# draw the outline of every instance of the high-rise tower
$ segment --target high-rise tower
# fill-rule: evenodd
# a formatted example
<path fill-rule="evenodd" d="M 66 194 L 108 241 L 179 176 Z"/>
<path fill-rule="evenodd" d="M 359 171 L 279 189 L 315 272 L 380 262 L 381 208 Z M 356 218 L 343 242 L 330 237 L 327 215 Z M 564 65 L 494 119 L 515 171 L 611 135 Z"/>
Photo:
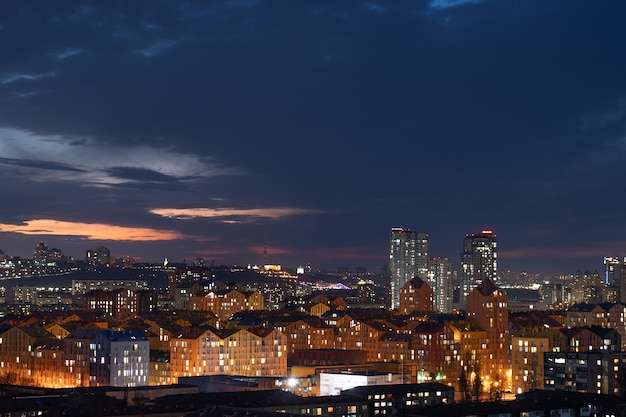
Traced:
<path fill-rule="evenodd" d="M 453 291 L 453 287 L 452 282 L 454 273 L 451 262 L 446 258 L 436 257 L 430 259 L 430 275 L 432 276 L 431 281 L 434 285 L 434 309 L 443 313 L 449 313 L 452 311 Z"/>
<path fill-rule="evenodd" d="M 36 265 L 45 265 L 47 262 L 48 252 L 48 248 L 46 244 L 42 242 L 40 242 L 35 246 L 34 253 L 34 261 Z"/>
<path fill-rule="evenodd" d="M 604 277 L 604 284 L 608 286 L 621 287 L 622 283 L 621 271 L 622 273 L 622 264 L 618 257 L 604 257 L 605 272 Z"/>
<path fill-rule="evenodd" d="M 404 284 L 412 279 L 418 274 L 424 279 L 428 271 L 428 235 L 425 233 L 418 233 L 409 229 L 399 228 L 392 228 L 390 242 L 390 259 L 391 281 L 391 309 L 397 309 L 399 305 L 400 291 Z"/>
<path fill-rule="evenodd" d="M 462 305 L 464 305 L 466 296 L 471 293 L 473 289 L 481 284 L 487 278 L 496 283 L 497 263 L 497 244 L 496 235 L 490 230 L 483 230 L 479 233 L 473 234 L 467 234 L 463 242 L 463 252 L 461 255 L 461 289 L 460 300 Z"/>

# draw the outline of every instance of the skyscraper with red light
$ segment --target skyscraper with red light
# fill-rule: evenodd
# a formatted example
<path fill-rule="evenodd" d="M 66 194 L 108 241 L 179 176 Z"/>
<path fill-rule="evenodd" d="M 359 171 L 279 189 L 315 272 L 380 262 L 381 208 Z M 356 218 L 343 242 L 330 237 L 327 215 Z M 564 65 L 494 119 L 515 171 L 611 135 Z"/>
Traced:
<path fill-rule="evenodd" d="M 460 276 L 461 280 L 460 297 L 461 305 L 465 306 L 465 298 L 478 286 L 486 279 L 496 282 L 497 266 L 497 241 L 496 236 L 492 230 L 483 230 L 479 233 L 471 234 L 467 234 L 463 242 L 463 251 L 461 255 L 461 265 Z"/>

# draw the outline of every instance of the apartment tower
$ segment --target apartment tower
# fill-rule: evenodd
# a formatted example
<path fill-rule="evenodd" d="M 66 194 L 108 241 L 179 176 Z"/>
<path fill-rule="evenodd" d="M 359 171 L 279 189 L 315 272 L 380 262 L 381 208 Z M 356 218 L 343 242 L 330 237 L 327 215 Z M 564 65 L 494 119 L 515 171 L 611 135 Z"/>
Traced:
<path fill-rule="evenodd" d="M 434 306 L 435 310 L 444 313 L 452 313 L 453 291 L 453 283 L 454 271 L 451 263 L 447 258 L 435 257 L 430 259 L 430 271 L 429 275 L 433 284 L 434 296 Z"/>
<path fill-rule="evenodd" d="M 496 283 L 497 263 L 497 242 L 496 235 L 490 230 L 483 230 L 479 233 L 471 234 L 467 234 L 463 241 L 463 251 L 461 255 L 461 268 L 460 272 L 461 276 L 460 301 L 463 307 L 465 304 L 465 298 L 478 286 L 487 278 Z"/>
<path fill-rule="evenodd" d="M 428 235 L 425 233 L 418 233 L 409 229 L 401 228 L 392 228 L 390 242 L 390 260 L 391 282 L 391 308 L 396 310 L 399 306 L 400 291 L 403 286 L 417 275 L 425 278 L 428 272 Z"/>

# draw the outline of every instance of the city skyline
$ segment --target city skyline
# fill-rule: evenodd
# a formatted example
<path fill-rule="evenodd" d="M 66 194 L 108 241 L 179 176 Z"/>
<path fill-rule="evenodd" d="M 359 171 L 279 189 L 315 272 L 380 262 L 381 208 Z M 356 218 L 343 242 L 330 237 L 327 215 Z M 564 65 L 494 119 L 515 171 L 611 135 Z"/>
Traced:
<path fill-rule="evenodd" d="M 89 249 L 106 245 L 114 257 L 129 256 L 147 262 L 192 260 L 197 257 L 218 263 L 279 263 L 293 267 L 309 264 L 322 268 L 366 266 L 371 272 L 389 263 L 389 229 L 402 226 L 429 235 L 429 256 L 447 258 L 458 270 L 464 235 L 490 229 L 498 235 L 498 269 L 568 275 L 579 269 L 602 270 L 604 256 L 626 257 L 626 223 L 620 196 L 626 129 L 626 56 L 620 53 L 626 29 L 620 20 L 626 10 L 624 2 L 463 0 L 401 1 L 388 4 L 373 1 L 272 3 L 259 0 L 223 0 L 208 4 L 155 1 L 110 4 L 80 2 L 12 4 L 4 7 L 0 19 L 0 191 L 0 249 L 13 256 L 29 257 L 40 240 L 79 259 Z"/>

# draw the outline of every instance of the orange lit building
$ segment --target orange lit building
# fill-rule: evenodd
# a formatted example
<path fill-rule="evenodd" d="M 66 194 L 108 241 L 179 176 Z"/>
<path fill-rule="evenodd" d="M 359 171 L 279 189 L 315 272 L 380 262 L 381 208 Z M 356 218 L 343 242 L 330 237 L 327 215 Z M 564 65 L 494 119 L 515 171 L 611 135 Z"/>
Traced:
<path fill-rule="evenodd" d="M 454 338 L 454 348 L 452 352 L 453 357 L 449 367 L 444 372 L 447 381 L 457 381 L 463 369 L 468 374 L 480 367 L 483 359 L 486 355 L 487 343 L 487 332 L 475 322 L 461 321 L 449 322 L 445 325 L 453 332 Z"/>
<path fill-rule="evenodd" d="M 119 289 L 114 291 L 98 290 L 93 290 L 88 292 L 83 295 L 83 310 L 91 312 L 102 312 L 110 315 L 116 318 L 123 318 L 138 313 L 138 296 L 135 291 L 127 289 Z"/>
<path fill-rule="evenodd" d="M 220 337 L 216 334 L 216 330 L 207 327 L 201 328 L 192 327 L 194 328 L 185 328 L 180 332 L 172 337 L 170 344 L 170 365 L 169 365 L 171 380 L 176 382 L 179 377 L 188 376 L 214 375 L 220 373 Z"/>
<path fill-rule="evenodd" d="M 556 351 L 565 352 L 583 352 L 599 350 L 621 351 L 621 338 L 615 329 L 595 326 L 589 327 L 582 327 L 562 328 L 555 334 L 554 345 Z"/>
<path fill-rule="evenodd" d="M 315 294 L 309 300 L 311 304 L 316 304 L 321 303 L 327 305 L 331 304 L 330 303 L 330 299 L 324 295 L 322 294 Z"/>
<path fill-rule="evenodd" d="M 210 311 L 216 314 L 219 310 L 220 304 L 220 300 L 215 292 L 212 291 L 205 294 L 195 295 L 190 296 L 189 301 L 189 309 L 193 311 Z"/>
<path fill-rule="evenodd" d="M 246 297 L 243 293 L 236 290 L 228 290 L 217 294 L 220 299 L 219 311 L 215 313 L 222 321 L 226 321 L 234 314 L 240 311 L 247 311 L 247 301 Z"/>
<path fill-rule="evenodd" d="M 63 345 L 63 341 L 55 338 L 53 339 L 43 340 L 37 343 L 33 348 L 33 358 L 32 362 L 33 378 L 33 384 L 37 386 L 51 388 L 62 388 L 71 387 L 68 382 L 68 373 L 65 368 L 64 364 Z"/>
<path fill-rule="evenodd" d="M 63 324 L 54 322 L 43 327 L 52 334 L 58 339 L 63 339 L 71 333 L 74 329 L 78 327 L 77 325 L 70 323 Z"/>
<path fill-rule="evenodd" d="M 374 320 L 357 320 L 346 314 L 345 316 L 337 320 L 338 341 L 340 345 L 336 347 L 347 350 L 362 350 L 366 352 L 368 361 L 377 361 L 379 357 L 379 340 L 391 332 L 395 333 L 399 333 L 397 328 L 393 328 L 387 323 Z"/>
<path fill-rule="evenodd" d="M 245 297 L 246 301 L 245 308 L 246 311 L 263 311 L 265 308 L 265 297 L 261 292 L 257 291 L 244 291 L 243 293 Z"/>
<path fill-rule="evenodd" d="M 544 353 L 552 351 L 555 338 L 559 334 L 559 329 L 528 329 L 512 337 L 511 363 L 512 375 L 512 388 L 515 393 L 528 392 L 526 391 L 544 388 Z"/>
<path fill-rule="evenodd" d="M 411 332 L 411 347 L 414 352 L 418 373 L 418 383 L 424 380 L 420 378 L 433 375 L 441 377 L 455 362 L 454 353 L 455 344 L 454 331 L 444 324 L 435 322 L 420 322 Z"/>
<path fill-rule="evenodd" d="M 115 297 L 111 292 L 103 290 L 91 290 L 84 294 L 83 295 L 83 310 L 93 312 L 102 312 L 114 316 L 115 306 L 116 301 Z"/>
<path fill-rule="evenodd" d="M 11 383 L 28 385 L 34 383 L 32 355 L 36 344 L 44 340 L 54 339 L 53 335 L 40 326 L 30 326 L 28 327 L 13 327 L 6 331 L 0 335 L 0 374 L 4 376 Z"/>
<path fill-rule="evenodd" d="M 253 328 L 234 330 L 230 332 L 221 339 L 220 362 L 221 373 L 229 375 L 256 376 L 287 376 L 287 339 L 285 335 L 276 329 L 261 327 Z"/>
<path fill-rule="evenodd" d="M 262 311 L 265 307 L 265 300 L 262 294 L 257 291 L 249 291 L 243 292 L 234 290 L 212 291 L 205 294 L 191 296 L 189 302 L 190 309 L 200 311 L 210 311 L 217 315 L 221 321 L 226 321 L 233 315 L 239 312 L 255 310 Z"/>
<path fill-rule="evenodd" d="M 328 312 L 331 308 L 325 303 L 319 302 L 311 305 L 308 310 L 309 314 L 313 316 L 321 317 Z"/>
<path fill-rule="evenodd" d="M 395 332 L 390 332 L 380 337 L 378 344 L 379 349 L 377 361 L 386 362 L 396 362 L 408 367 L 415 359 L 414 351 L 411 346 L 411 335 L 407 334 L 399 334 Z"/>
<path fill-rule="evenodd" d="M 148 327 L 150 335 L 148 338 L 150 341 L 150 349 L 155 351 L 168 352 L 170 351 L 171 341 L 175 332 L 174 327 L 171 323 L 160 323 L 156 320 L 144 319 L 143 321 Z"/>
<path fill-rule="evenodd" d="M 509 359 L 509 337 L 508 296 L 487 278 L 466 297 L 466 315 L 468 320 L 473 320 L 486 330 L 487 337 L 486 346 L 486 354 L 481 360 L 480 366 L 485 386 L 496 381 L 500 384 L 505 381 L 510 368 Z"/>
<path fill-rule="evenodd" d="M 409 314 L 413 312 L 422 312 L 433 311 L 433 290 L 428 284 L 416 275 L 412 280 L 406 282 L 400 289 L 398 310 L 400 314 Z"/>
<path fill-rule="evenodd" d="M 317 317 L 308 317 L 286 324 L 284 328 L 283 332 L 287 338 L 287 352 L 290 354 L 296 350 L 315 349 L 335 349 L 334 343 L 335 339 L 334 334 L 334 328 L 328 325 L 322 320 Z"/>
<path fill-rule="evenodd" d="M 612 328 L 616 330 L 620 335 L 622 340 L 621 343 L 626 346 L 626 305 L 621 303 L 600 303 L 598 304 L 576 304 L 569 308 L 566 313 L 567 327 L 575 327 L 596 326 Z"/>
<path fill-rule="evenodd" d="M 330 305 L 331 309 L 338 311 L 342 311 L 347 309 L 347 303 L 343 297 L 339 296 L 338 297 L 334 297 L 331 301 L 330 299 Z"/>

